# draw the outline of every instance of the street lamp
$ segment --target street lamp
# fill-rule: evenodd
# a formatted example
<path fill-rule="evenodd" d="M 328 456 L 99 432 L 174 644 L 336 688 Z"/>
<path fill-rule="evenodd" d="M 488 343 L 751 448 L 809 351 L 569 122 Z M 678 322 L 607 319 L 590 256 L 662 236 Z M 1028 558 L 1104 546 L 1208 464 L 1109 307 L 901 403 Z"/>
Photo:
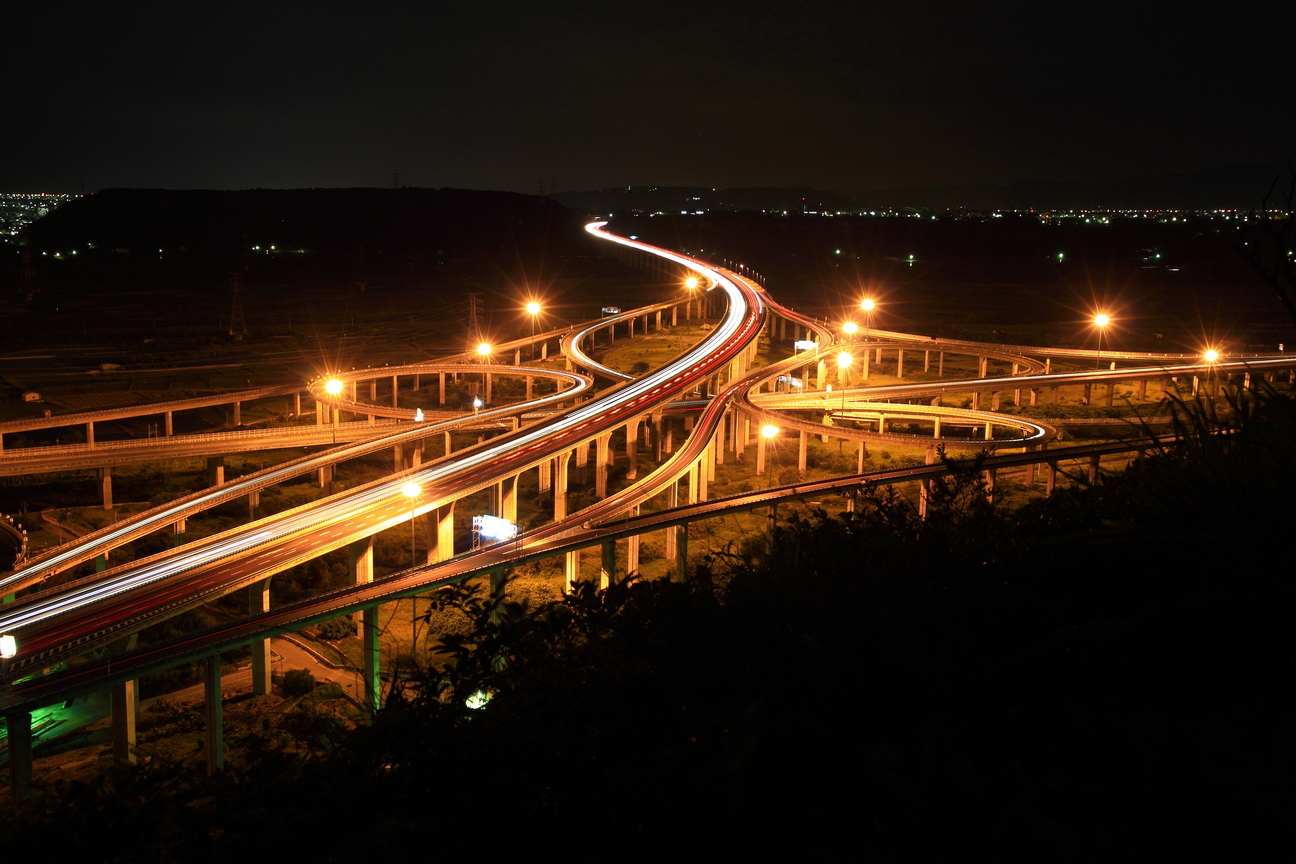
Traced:
<path fill-rule="evenodd" d="M 845 377 L 848 369 L 852 363 L 852 355 L 847 352 L 840 352 L 837 357 L 837 362 L 839 370 L 839 384 L 841 377 Z M 845 409 L 845 387 L 842 390 L 842 408 L 843 414 Z"/>
<path fill-rule="evenodd" d="M 476 349 L 477 354 L 482 358 L 482 362 L 485 363 L 492 352 L 492 346 L 488 343 L 483 342 L 478 345 Z"/>
<path fill-rule="evenodd" d="M 1209 349 L 1205 351 L 1203 356 L 1206 362 L 1214 364 L 1219 358 L 1219 353 L 1213 349 Z"/>
<path fill-rule="evenodd" d="M 868 339 L 868 332 L 871 326 L 871 314 L 876 305 L 873 299 L 867 298 L 861 302 L 861 309 L 866 313 L 865 338 Z"/>
<path fill-rule="evenodd" d="M 12 635 L 6 634 L 0 636 L 0 658 L 7 660 L 11 659 L 17 655 L 17 647 L 16 638 Z"/>
<path fill-rule="evenodd" d="M 1099 312 L 1094 319 L 1094 323 L 1098 329 L 1098 349 L 1099 355 L 1096 359 L 1096 368 L 1101 368 L 1102 337 L 1105 327 L 1110 323 L 1110 319 L 1108 315 Z"/>
<path fill-rule="evenodd" d="M 525 308 L 530 317 L 530 335 L 531 339 L 530 352 L 530 359 L 534 363 L 535 353 L 534 335 L 536 322 L 536 318 L 541 311 L 541 305 L 534 300 L 527 303 Z"/>
<path fill-rule="evenodd" d="M 686 279 L 685 284 L 687 288 L 692 289 L 696 289 L 699 283 L 698 279 L 695 276 L 691 276 Z"/>
<path fill-rule="evenodd" d="M 421 487 L 415 482 L 406 482 L 402 487 L 402 494 L 410 500 L 411 552 L 411 567 L 417 567 L 414 503 L 421 493 Z M 411 655 L 412 657 L 416 646 L 417 614 L 417 597 L 411 597 Z"/>
<path fill-rule="evenodd" d="M 475 415 L 483 405 L 483 403 L 480 397 L 474 397 L 473 404 L 474 413 Z"/>
<path fill-rule="evenodd" d="M 325 391 L 329 394 L 335 397 L 339 396 L 342 392 L 344 386 L 341 380 L 334 378 L 328 381 L 325 386 Z M 330 406 L 330 410 L 332 417 L 333 444 L 336 444 L 336 435 L 339 411 L 336 406 Z"/>
<path fill-rule="evenodd" d="M 853 336 L 859 329 L 857 325 L 853 322 L 848 321 L 844 323 L 842 329 L 849 336 Z"/>

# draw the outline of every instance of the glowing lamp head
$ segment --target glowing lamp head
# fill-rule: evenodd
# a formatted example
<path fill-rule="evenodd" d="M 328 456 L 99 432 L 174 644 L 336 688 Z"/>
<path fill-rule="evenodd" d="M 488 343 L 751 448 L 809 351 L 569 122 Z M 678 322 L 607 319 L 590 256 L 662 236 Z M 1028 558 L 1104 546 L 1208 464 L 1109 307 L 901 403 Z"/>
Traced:
<path fill-rule="evenodd" d="M 761 428 L 761 435 L 767 439 L 774 439 L 779 433 L 779 427 L 767 424 Z"/>
<path fill-rule="evenodd" d="M 837 363 L 840 368 L 845 368 L 850 366 L 853 359 L 852 355 L 846 352 L 842 352 L 837 357 Z"/>
<path fill-rule="evenodd" d="M 409 498 L 417 498 L 421 493 L 421 488 L 417 483 L 409 482 L 402 485 L 402 494 Z"/>
<path fill-rule="evenodd" d="M 325 388 L 326 392 L 335 396 L 341 394 L 344 386 L 342 381 L 337 379 L 331 379 L 326 383 Z"/>
<path fill-rule="evenodd" d="M 477 346 L 476 350 L 479 355 L 483 357 L 489 356 L 492 352 L 492 345 L 483 342 Z"/>
<path fill-rule="evenodd" d="M 1094 323 L 1099 327 L 1104 327 L 1108 325 L 1111 319 L 1105 314 L 1097 314 L 1094 319 Z"/>
<path fill-rule="evenodd" d="M 862 301 L 861 306 L 862 309 L 867 312 L 871 312 L 875 307 L 875 302 L 870 298 Z"/>
<path fill-rule="evenodd" d="M 699 283 L 696 277 L 691 276 L 686 279 L 685 284 L 689 289 L 695 289 Z"/>
<path fill-rule="evenodd" d="M 540 303 L 533 301 L 527 303 L 526 307 L 526 311 L 533 316 L 539 314 L 541 308 Z"/>
<path fill-rule="evenodd" d="M 1215 363 L 1219 358 L 1219 353 L 1213 349 L 1209 349 L 1204 352 L 1204 359 L 1209 363 Z"/>
<path fill-rule="evenodd" d="M 17 645 L 15 637 L 10 634 L 0 635 L 0 658 L 8 660 L 16 656 L 17 652 Z"/>
<path fill-rule="evenodd" d="M 846 334 L 851 335 L 855 334 L 859 329 L 857 325 L 853 322 L 846 322 L 843 326 L 843 330 Z"/>
<path fill-rule="evenodd" d="M 475 409 L 479 409 L 484 405 L 480 397 L 474 397 L 472 405 Z"/>

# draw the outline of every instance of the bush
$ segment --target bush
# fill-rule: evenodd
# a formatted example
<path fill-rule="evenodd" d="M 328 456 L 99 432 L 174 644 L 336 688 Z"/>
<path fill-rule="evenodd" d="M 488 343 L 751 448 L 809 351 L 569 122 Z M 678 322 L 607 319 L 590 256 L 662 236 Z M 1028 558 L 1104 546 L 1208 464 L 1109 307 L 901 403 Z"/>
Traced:
<path fill-rule="evenodd" d="M 317 635 L 322 639 L 329 641 L 336 641 L 355 634 L 355 623 L 348 615 L 323 622 L 317 628 Z"/>
<path fill-rule="evenodd" d="M 314 689 L 316 684 L 314 677 L 307 669 L 293 669 L 284 674 L 282 685 L 283 695 L 290 697 L 306 695 Z"/>

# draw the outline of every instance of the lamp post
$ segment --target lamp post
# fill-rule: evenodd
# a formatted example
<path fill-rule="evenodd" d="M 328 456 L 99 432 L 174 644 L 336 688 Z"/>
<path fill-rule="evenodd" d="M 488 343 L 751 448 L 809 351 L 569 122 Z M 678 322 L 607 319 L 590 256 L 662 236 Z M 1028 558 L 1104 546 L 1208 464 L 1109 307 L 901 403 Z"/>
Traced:
<path fill-rule="evenodd" d="M 325 386 L 326 392 L 335 397 L 339 396 L 343 390 L 343 383 L 340 379 L 333 378 L 328 381 Z M 333 444 L 336 444 L 336 435 L 339 410 L 334 406 L 330 406 L 330 410 L 332 417 Z"/>
<path fill-rule="evenodd" d="M 853 360 L 852 355 L 847 352 L 840 352 L 837 358 L 837 362 L 839 370 L 839 383 L 841 383 L 840 378 L 848 376 L 848 370 Z M 846 397 L 845 392 L 846 387 L 842 387 L 842 410 L 844 415 Z"/>
<path fill-rule="evenodd" d="M 534 335 L 537 315 L 541 312 L 541 305 L 535 301 L 529 301 L 525 307 L 527 312 L 530 316 L 530 359 L 533 363 L 535 359 L 535 350 Z"/>
<path fill-rule="evenodd" d="M 415 502 L 421 493 L 421 488 L 417 483 L 407 482 L 402 487 L 402 493 L 410 500 L 411 550 L 411 568 L 417 566 L 416 547 L 415 516 L 414 512 Z M 417 637 L 416 633 L 417 617 L 417 597 L 411 597 L 411 657 L 416 647 Z"/>
<path fill-rule="evenodd" d="M 1096 359 L 1096 368 L 1101 368 L 1101 362 L 1102 340 L 1104 329 L 1110 322 L 1109 316 L 1100 312 L 1094 319 L 1094 323 L 1098 330 L 1098 356 Z"/>

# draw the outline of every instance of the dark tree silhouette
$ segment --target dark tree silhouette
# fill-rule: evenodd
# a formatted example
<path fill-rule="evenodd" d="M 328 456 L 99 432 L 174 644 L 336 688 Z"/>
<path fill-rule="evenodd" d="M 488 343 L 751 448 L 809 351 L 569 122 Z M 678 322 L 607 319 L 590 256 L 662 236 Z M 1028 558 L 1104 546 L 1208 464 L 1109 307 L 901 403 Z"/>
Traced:
<path fill-rule="evenodd" d="M 1296 168 L 1289 164 L 1291 175 L 1284 184 L 1283 177 L 1276 178 L 1257 209 L 1252 210 L 1239 230 L 1239 238 L 1235 246 L 1251 266 L 1270 286 L 1283 304 L 1296 327 L 1296 259 L 1293 253 L 1296 248 Z"/>

